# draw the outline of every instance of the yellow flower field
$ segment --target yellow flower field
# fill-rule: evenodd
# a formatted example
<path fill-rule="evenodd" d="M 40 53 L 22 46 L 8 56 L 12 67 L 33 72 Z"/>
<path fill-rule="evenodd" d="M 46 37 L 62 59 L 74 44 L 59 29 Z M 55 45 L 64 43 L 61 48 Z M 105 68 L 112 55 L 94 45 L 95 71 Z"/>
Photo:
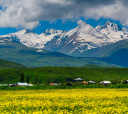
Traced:
<path fill-rule="evenodd" d="M 24 90 L 14 91 L 0 91 L 0 114 L 115 114 L 124 114 L 128 113 L 128 89 L 53 89 L 51 90 L 30 90 L 22 91 Z"/>

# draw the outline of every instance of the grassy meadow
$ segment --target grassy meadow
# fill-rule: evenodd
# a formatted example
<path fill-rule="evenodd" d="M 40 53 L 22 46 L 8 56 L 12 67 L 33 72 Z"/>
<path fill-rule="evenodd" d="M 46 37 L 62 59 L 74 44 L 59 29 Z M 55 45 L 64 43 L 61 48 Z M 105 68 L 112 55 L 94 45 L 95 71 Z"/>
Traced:
<path fill-rule="evenodd" d="M 14 62 L 4 60 L 0 59 L 0 69 L 20 69 L 27 68 L 25 66 Z"/>
<path fill-rule="evenodd" d="M 0 91 L 0 96 L 1 94 L 0 101 L 0 113 L 3 114 L 115 114 L 113 113 L 119 114 L 123 114 L 128 113 L 128 89 L 53 89 L 51 90 L 30 90 L 24 91 L 26 90 L 10 91 Z"/>
<path fill-rule="evenodd" d="M 26 82 L 28 76 L 29 80 L 29 83 L 33 83 L 34 84 L 36 79 L 36 83 L 45 84 L 54 83 L 52 82 L 59 83 L 66 83 L 66 82 L 74 80 L 76 78 L 83 78 L 85 81 L 92 80 L 96 81 L 107 80 L 111 81 L 116 80 L 128 79 L 128 68 L 89 68 L 71 67 L 43 67 L 39 68 L 35 68 L 17 69 L 0 69 L 0 83 L 13 83 L 20 82 L 21 80 L 21 75 L 24 75 L 24 81 Z"/>

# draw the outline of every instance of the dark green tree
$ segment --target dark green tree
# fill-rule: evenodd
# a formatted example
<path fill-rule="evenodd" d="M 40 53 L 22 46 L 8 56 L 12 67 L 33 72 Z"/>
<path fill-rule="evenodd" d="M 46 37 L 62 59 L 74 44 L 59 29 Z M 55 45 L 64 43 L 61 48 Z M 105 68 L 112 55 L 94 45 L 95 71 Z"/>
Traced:
<path fill-rule="evenodd" d="M 22 72 L 21 77 L 21 82 L 24 82 L 24 74 Z"/>
<path fill-rule="evenodd" d="M 29 83 L 29 77 L 27 75 L 27 83 Z"/>
<path fill-rule="evenodd" d="M 35 79 L 35 86 L 38 82 L 38 76 L 36 74 Z"/>

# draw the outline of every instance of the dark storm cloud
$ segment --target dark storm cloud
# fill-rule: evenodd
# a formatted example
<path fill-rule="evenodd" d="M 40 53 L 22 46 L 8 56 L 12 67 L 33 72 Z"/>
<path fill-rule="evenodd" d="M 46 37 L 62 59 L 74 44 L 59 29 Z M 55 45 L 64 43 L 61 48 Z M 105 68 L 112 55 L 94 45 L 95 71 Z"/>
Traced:
<path fill-rule="evenodd" d="M 101 4 L 106 5 L 115 3 L 115 0 L 70 0 L 73 1 L 77 4 L 84 4 L 97 5 Z"/>
<path fill-rule="evenodd" d="M 46 13 L 45 14 L 41 16 L 41 18 L 46 19 L 52 19 L 63 18 L 61 19 L 68 17 L 66 18 L 71 18 L 81 16 L 85 16 L 85 10 L 87 10 L 91 8 L 101 7 L 101 6 L 113 4 L 115 3 L 115 0 L 68 0 L 69 4 L 65 4 L 66 2 L 66 0 L 64 4 L 53 4 L 53 2 L 49 2 L 45 4 L 42 4 L 42 6 Z"/>

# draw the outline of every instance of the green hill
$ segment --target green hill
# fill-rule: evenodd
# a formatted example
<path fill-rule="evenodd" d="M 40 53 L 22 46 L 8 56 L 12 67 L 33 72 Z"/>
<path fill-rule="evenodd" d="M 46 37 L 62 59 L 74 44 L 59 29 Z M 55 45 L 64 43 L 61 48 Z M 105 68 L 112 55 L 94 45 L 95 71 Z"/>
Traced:
<path fill-rule="evenodd" d="M 86 68 L 105 68 L 103 66 L 92 64 L 87 64 L 82 67 Z"/>
<path fill-rule="evenodd" d="M 0 83 L 15 83 L 20 81 L 21 77 L 21 75 L 24 75 L 24 81 L 28 80 L 27 79 L 27 77 L 29 77 L 30 83 L 35 83 L 35 79 L 37 83 L 47 84 L 48 83 L 55 82 L 59 83 L 60 82 L 66 82 L 72 80 L 74 80 L 76 78 L 82 78 L 87 81 L 90 80 L 94 80 L 98 81 L 105 80 L 121 80 L 125 78 L 128 79 L 128 68 L 89 68 L 71 67 L 44 67 L 40 68 L 36 68 L 20 69 L 14 70 L 16 69 L 0 69 Z"/>
<path fill-rule="evenodd" d="M 119 41 L 113 44 L 111 44 L 101 47 L 88 50 L 80 54 L 79 55 L 79 56 L 84 57 L 107 57 L 119 50 L 122 49 L 128 49 L 128 40 L 122 40 L 120 41 Z"/>
<path fill-rule="evenodd" d="M 17 69 L 26 68 L 26 67 L 22 65 L 17 63 L 4 60 L 0 59 L 0 69 L 14 69 L 12 68 Z"/>
<path fill-rule="evenodd" d="M 111 63 L 107 63 L 105 59 L 105 61 L 98 58 L 77 58 L 62 54 L 62 53 L 55 52 L 51 52 L 44 50 L 32 48 L 27 47 L 24 45 L 18 42 L 19 41 L 11 42 L 9 41 L 1 38 L 1 40 L 5 40 L 5 43 L 1 45 L 0 46 L 0 59 L 2 59 L 15 62 L 21 64 L 22 64 L 28 67 L 36 67 L 53 66 L 66 66 L 79 67 L 83 66 L 87 64 L 97 64 L 103 66 L 118 66 Z"/>
<path fill-rule="evenodd" d="M 100 57 L 106 59 L 106 63 L 110 63 L 117 64 L 120 66 L 124 67 L 128 67 L 128 58 L 127 60 L 128 56 L 128 40 L 122 40 L 120 41 L 119 41 L 116 43 L 108 45 L 98 48 L 92 49 L 80 54 L 79 56 L 84 57 Z"/>

